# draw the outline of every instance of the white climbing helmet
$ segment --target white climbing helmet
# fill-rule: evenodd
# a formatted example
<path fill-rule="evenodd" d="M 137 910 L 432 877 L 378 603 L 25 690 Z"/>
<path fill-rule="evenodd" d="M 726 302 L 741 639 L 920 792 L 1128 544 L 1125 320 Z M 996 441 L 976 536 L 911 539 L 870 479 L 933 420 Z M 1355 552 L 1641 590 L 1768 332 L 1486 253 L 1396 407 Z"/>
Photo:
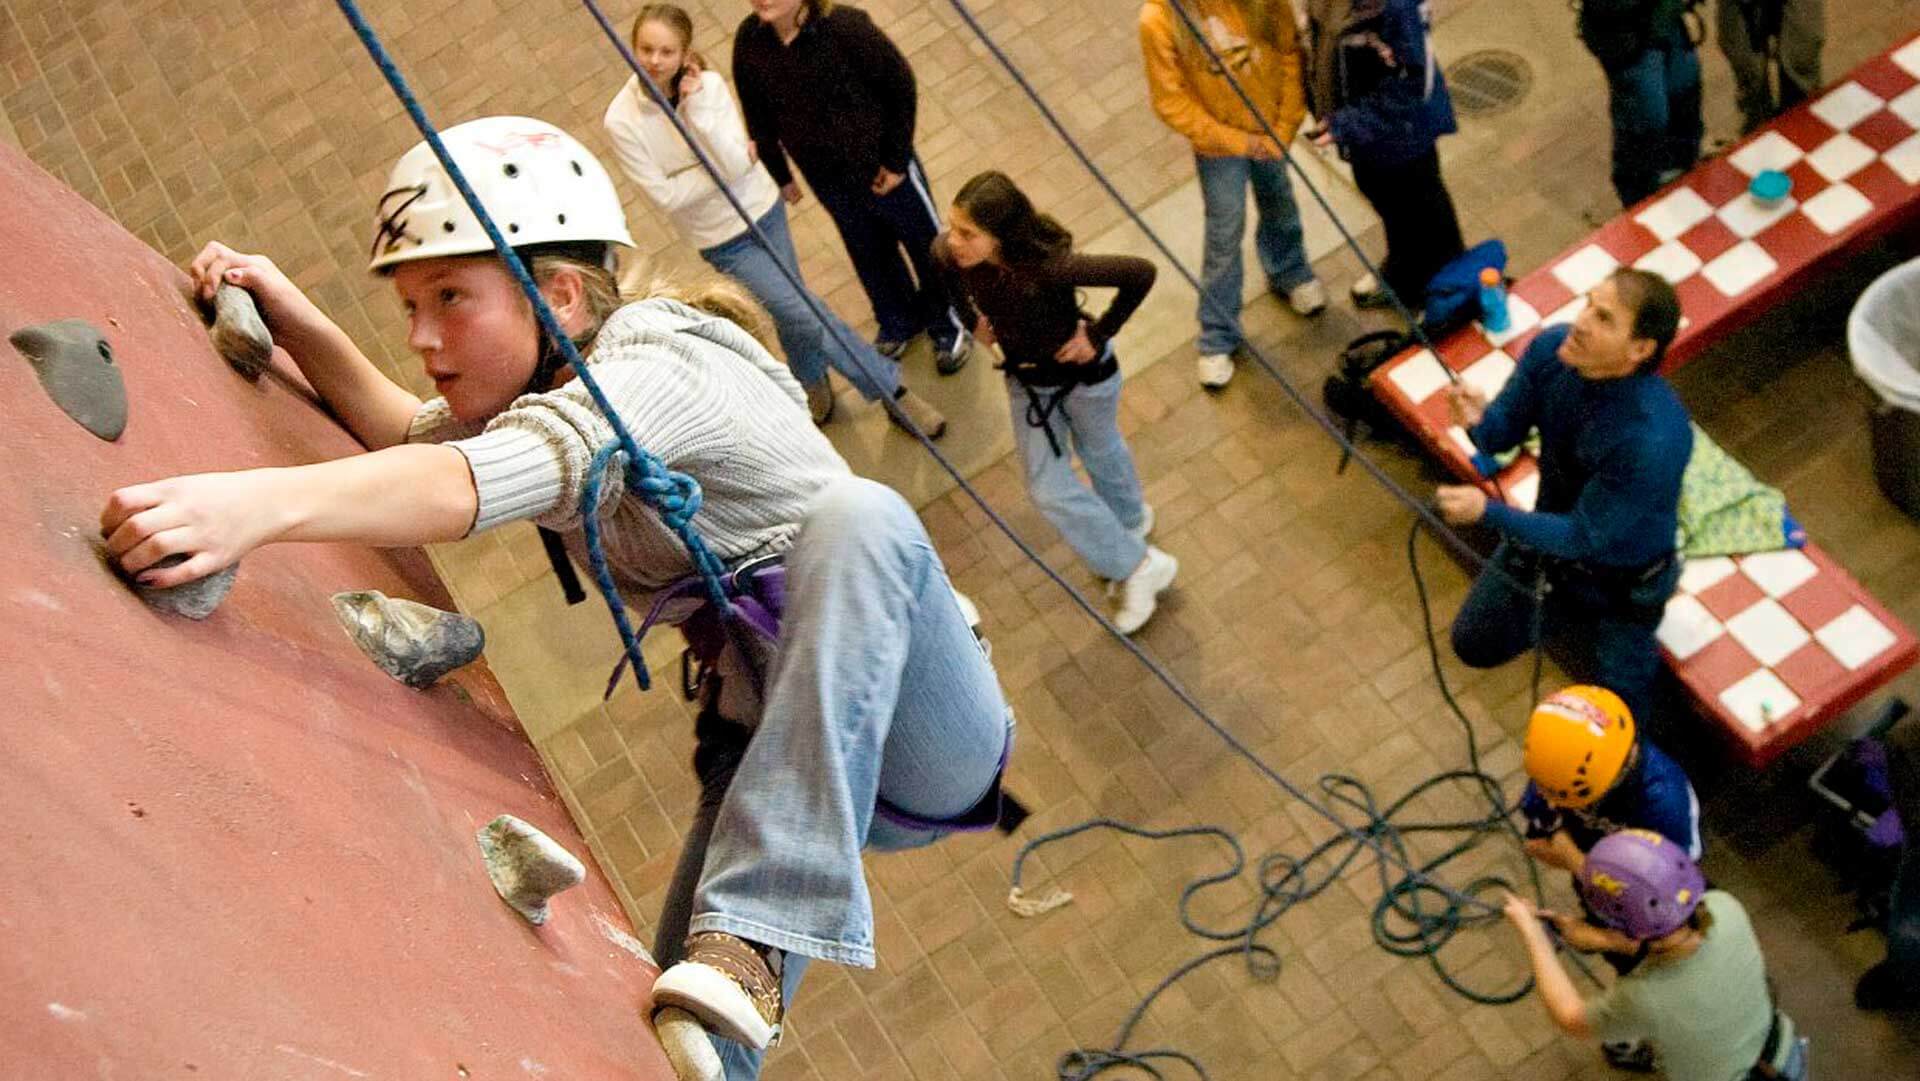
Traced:
<path fill-rule="evenodd" d="M 509 244 L 517 248 L 533 244 L 598 242 L 633 246 L 621 203 L 609 175 L 591 152 L 566 132 L 539 119 L 497 115 L 465 122 L 441 132 L 441 139 Z M 380 272 L 405 261 L 491 252 L 492 243 L 424 139 L 398 160 L 376 210 L 376 228 L 369 271 Z"/>

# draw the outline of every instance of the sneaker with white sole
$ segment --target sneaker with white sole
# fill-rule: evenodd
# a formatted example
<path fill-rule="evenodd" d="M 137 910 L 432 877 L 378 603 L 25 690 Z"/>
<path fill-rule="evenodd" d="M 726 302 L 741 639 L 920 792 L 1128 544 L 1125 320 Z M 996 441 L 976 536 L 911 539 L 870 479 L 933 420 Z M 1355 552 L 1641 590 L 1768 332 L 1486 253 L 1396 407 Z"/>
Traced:
<path fill-rule="evenodd" d="M 1199 357 L 1197 364 L 1197 371 L 1200 384 L 1205 388 L 1216 389 L 1226 386 L 1234 376 L 1234 363 L 1230 354 L 1207 354 Z"/>
<path fill-rule="evenodd" d="M 961 331 L 951 342 L 944 344 L 936 344 L 934 348 L 935 363 L 937 372 L 942 375 L 952 375 L 964 368 L 971 355 L 974 342 L 971 334 Z"/>
<path fill-rule="evenodd" d="M 1298 316 L 1309 317 L 1317 315 L 1326 309 L 1328 301 L 1327 293 L 1322 283 L 1316 278 L 1311 278 L 1285 291 L 1284 295 L 1288 305 Z"/>
<path fill-rule="evenodd" d="M 1119 599 L 1112 621 L 1121 633 L 1131 635 L 1147 623 L 1157 609 L 1157 597 L 1173 583 L 1178 570 L 1178 561 L 1172 555 L 1149 545 L 1145 558 L 1131 575 L 1118 584 Z"/>
<path fill-rule="evenodd" d="M 685 1011 L 711 1032 L 759 1051 L 778 1040 L 783 1014 L 779 968 L 784 957 L 779 950 L 766 950 L 734 935 L 718 932 L 698 932 L 688 937 L 686 958 L 663 972 L 653 986 L 652 995 L 656 1013 L 667 1006 Z"/>
<path fill-rule="evenodd" d="M 1149 504 L 1142 503 L 1143 516 L 1140 522 L 1129 529 L 1130 533 L 1143 541 L 1147 540 L 1151 535 L 1154 527 L 1155 519 L 1154 508 Z"/>
<path fill-rule="evenodd" d="M 1356 307 L 1364 309 L 1387 307 L 1392 303 L 1391 295 L 1375 274 L 1367 273 L 1353 283 L 1350 289 L 1350 296 Z"/>

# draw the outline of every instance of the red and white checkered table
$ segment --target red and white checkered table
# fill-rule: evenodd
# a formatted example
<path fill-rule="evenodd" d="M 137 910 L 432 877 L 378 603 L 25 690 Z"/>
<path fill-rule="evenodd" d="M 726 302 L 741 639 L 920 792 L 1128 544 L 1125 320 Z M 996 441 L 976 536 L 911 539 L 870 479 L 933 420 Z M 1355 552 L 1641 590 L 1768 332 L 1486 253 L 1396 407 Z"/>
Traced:
<path fill-rule="evenodd" d="M 1684 318 L 1665 365 L 1671 371 L 1751 319 L 1856 245 L 1920 218 L 1920 35 L 1864 63 L 1826 93 L 1787 114 L 1614 220 L 1511 288 L 1509 330 L 1497 335 L 1473 325 L 1437 342 L 1434 350 L 1411 349 L 1375 371 L 1371 389 L 1456 475 L 1478 482 L 1516 506 L 1531 508 L 1540 487 L 1536 461 L 1525 454 L 1501 472 L 1497 486 L 1478 477 L 1465 431 L 1452 423 L 1447 403 L 1448 370 L 1493 396 L 1504 385 L 1527 345 L 1544 328 L 1574 320 L 1591 289 L 1623 264 L 1655 271 L 1675 284 Z M 1743 761 L 1762 766 L 1920 659 L 1914 635 L 1815 544 L 1803 549 L 1689 562 L 1658 634 L 1666 659 L 1702 710 L 1720 723 Z M 1752 176 L 1769 168 L 1789 174 L 1792 193 L 1777 206 L 1763 207 L 1746 192 Z"/>

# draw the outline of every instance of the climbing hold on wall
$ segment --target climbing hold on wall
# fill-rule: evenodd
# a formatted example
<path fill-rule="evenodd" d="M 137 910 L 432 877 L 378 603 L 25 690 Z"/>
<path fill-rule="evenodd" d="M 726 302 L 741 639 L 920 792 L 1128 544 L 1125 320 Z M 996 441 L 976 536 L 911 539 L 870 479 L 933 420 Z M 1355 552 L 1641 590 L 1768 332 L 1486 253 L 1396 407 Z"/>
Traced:
<path fill-rule="evenodd" d="M 348 635 L 380 668 L 399 681 L 416 688 L 427 688 L 448 672 L 474 662 L 484 649 L 484 633 L 479 623 L 468 617 L 369 590 L 337 593 L 331 598 L 337 614 Z"/>
<path fill-rule="evenodd" d="M 533 826 L 513 815 L 501 815 L 477 832 L 477 838 L 490 879 L 502 899 L 534 925 L 544 924 L 549 916 L 549 898 L 585 880 L 585 867 L 569 851 Z"/>
<path fill-rule="evenodd" d="M 46 393 L 71 418 L 104 440 L 113 441 L 123 433 L 127 417 L 127 402 L 124 384 L 110 346 L 100 331 L 85 320 L 69 319 L 23 328 L 10 335 L 9 341 L 33 366 Z"/>
<path fill-rule="evenodd" d="M 654 1028 L 678 1081 L 723 1081 L 723 1069 L 708 1033 L 692 1015 L 676 1007 L 666 1007 L 655 1012 L 652 1019 Z"/>
<path fill-rule="evenodd" d="M 204 620 L 220 605 L 230 590 L 237 574 L 237 563 L 205 577 L 176 586 L 161 588 L 142 587 L 137 581 L 132 583 L 137 594 L 149 605 L 167 612 L 196 620 Z M 190 557 L 184 553 L 176 553 L 157 562 L 152 569 L 165 569 L 179 564 Z"/>
<path fill-rule="evenodd" d="M 217 350 L 235 370 L 250 380 L 257 380 L 272 358 L 273 340 L 260 315 L 253 297 L 247 290 L 224 283 L 217 287 L 214 300 L 215 320 L 212 330 L 212 338 Z"/>

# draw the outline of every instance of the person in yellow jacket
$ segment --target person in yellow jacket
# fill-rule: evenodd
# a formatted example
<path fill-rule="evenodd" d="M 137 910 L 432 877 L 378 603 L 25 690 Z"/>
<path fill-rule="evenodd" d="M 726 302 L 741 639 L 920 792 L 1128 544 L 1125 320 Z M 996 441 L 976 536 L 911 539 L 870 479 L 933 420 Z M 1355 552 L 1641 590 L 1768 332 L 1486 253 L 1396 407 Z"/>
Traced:
<path fill-rule="evenodd" d="M 1159 118 L 1193 144 L 1205 209 L 1198 370 L 1203 387 L 1222 388 L 1233 377 L 1233 354 L 1243 343 L 1240 309 L 1246 190 L 1251 183 L 1258 217 L 1256 250 L 1271 289 L 1301 315 L 1315 315 L 1326 307 L 1326 293 L 1306 258 L 1298 210 L 1287 178 L 1283 152 L 1305 115 L 1305 97 L 1295 16 L 1289 0 L 1180 0 L 1226 69 L 1217 66 L 1169 0 L 1146 0 L 1139 13 L 1139 32 L 1153 107 Z M 1257 119 L 1227 78 L 1229 71 L 1262 114 Z"/>

